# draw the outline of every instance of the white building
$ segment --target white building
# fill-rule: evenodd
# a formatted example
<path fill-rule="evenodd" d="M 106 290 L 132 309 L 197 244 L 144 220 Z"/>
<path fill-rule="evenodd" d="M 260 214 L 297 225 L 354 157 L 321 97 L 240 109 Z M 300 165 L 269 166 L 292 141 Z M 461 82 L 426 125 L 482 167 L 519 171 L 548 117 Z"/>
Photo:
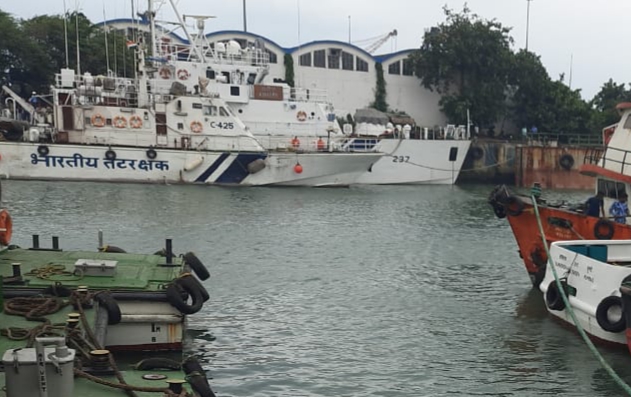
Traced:
<path fill-rule="evenodd" d="M 354 114 L 356 109 L 367 107 L 374 101 L 377 77 L 374 65 L 379 62 L 383 65 L 384 77 L 386 83 L 387 103 L 391 110 L 402 111 L 413 117 L 417 125 L 422 127 L 443 126 L 447 121 L 438 104 L 441 96 L 422 87 L 419 80 L 413 73 L 413 68 L 407 58 L 413 49 L 375 56 L 350 43 L 330 40 L 313 41 L 296 47 L 286 48 L 267 38 L 250 32 L 232 30 L 213 32 L 205 35 L 211 44 L 236 40 L 243 48 L 264 46 L 269 56 L 270 65 L 268 79 L 285 79 L 285 69 L 284 56 L 289 53 L 293 60 L 295 86 L 327 91 L 329 101 L 333 103 L 337 117 L 344 117 L 348 114 Z M 125 31 L 128 37 L 133 37 L 138 29 L 148 34 L 150 25 L 145 21 L 133 21 L 129 19 L 117 19 L 101 23 L 109 28 Z M 187 39 L 158 27 L 166 33 L 163 41 L 171 45 L 188 44 Z"/>

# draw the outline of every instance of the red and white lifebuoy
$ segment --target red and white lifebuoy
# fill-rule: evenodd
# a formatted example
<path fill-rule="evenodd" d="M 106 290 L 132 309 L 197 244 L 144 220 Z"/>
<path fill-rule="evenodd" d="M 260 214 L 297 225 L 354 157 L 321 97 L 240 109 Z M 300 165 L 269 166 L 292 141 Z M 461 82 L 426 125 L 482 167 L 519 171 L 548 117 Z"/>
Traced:
<path fill-rule="evenodd" d="M 143 124 L 141 117 L 140 117 L 137 115 L 132 115 L 129 121 L 132 128 L 137 129 L 141 128 Z"/>
<path fill-rule="evenodd" d="M 190 123 L 190 128 L 193 133 L 201 133 L 203 129 L 203 126 L 201 122 L 199 121 L 194 121 Z"/>
<path fill-rule="evenodd" d="M 188 79 L 190 75 L 188 71 L 185 69 L 179 69 L 177 72 L 177 76 L 179 80 L 186 80 Z"/>
<path fill-rule="evenodd" d="M 117 116 L 113 118 L 112 124 L 117 128 L 126 128 L 127 124 L 127 121 L 125 117 L 121 116 Z"/>
<path fill-rule="evenodd" d="M 307 118 L 307 115 L 305 111 L 298 111 L 296 116 L 298 121 L 304 122 Z"/>

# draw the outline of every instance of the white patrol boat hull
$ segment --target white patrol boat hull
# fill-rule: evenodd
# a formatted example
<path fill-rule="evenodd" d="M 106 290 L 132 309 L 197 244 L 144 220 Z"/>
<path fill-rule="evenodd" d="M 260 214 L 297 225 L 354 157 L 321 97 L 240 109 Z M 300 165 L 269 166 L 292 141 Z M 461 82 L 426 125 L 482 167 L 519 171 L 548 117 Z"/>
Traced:
<path fill-rule="evenodd" d="M 442 140 L 398 139 L 381 139 L 375 144 L 374 149 L 385 154 L 370 170 L 359 177 L 357 181 L 358 184 L 455 184 L 468 151 L 471 144 L 470 140 Z"/>
<path fill-rule="evenodd" d="M 586 333 L 602 341 L 626 346 L 625 322 L 621 299 L 620 286 L 624 279 L 631 275 L 631 241 L 625 240 L 610 241 L 596 240 L 580 240 L 578 241 L 561 241 L 552 243 L 550 250 L 551 259 L 560 279 L 567 278 L 568 298 L 576 317 Z M 544 278 L 540 285 L 540 289 L 544 294 L 544 300 L 549 313 L 574 326 L 573 321 L 564 304 L 556 286 L 549 261 Z"/>
<path fill-rule="evenodd" d="M 0 142 L 0 177 L 27 180 L 54 180 L 159 183 L 193 183 L 217 185 L 263 186 L 267 185 L 288 186 L 347 186 L 355 183 L 356 179 L 380 158 L 382 154 L 368 153 L 350 154 L 346 153 L 246 152 L 199 151 L 158 148 L 93 146 L 70 144 L 43 144 L 27 142 Z M 259 159 L 265 166 L 250 171 L 247 165 Z M 107 158 L 107 151 L 115 152 L 115 158 Z M 148 158 L 150 149 L 155 151 L 155 158 Z"/>

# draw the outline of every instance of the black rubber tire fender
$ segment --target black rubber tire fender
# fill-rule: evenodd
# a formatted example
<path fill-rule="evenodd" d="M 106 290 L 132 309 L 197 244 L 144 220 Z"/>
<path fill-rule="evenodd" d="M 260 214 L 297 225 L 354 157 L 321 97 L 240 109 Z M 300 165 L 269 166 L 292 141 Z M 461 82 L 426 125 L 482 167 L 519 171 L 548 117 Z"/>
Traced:
<path fill-rule="evenodd" d="M 599 219 L 594 226 L 594 235 L 597 239 L 602 240 L 609 240 L 613 238 L 615 230 L 615 226 L 611 221 L 604 219 Z"/>
<path fill-rule="evenodd" d="M 559 164 L 562 168 L 566 170 L 570 170 L 573 167 L 574 163 L 574 159 L 572 155 L 570 154 L 563 154 L 559 159 Z"/>
<path fill-rule="evenodd" d="M 193 252 L 189 252 L 185 254 L 184 253 L 183 258 L 186 264 L 188 264 L 195 273 L 199 279 L 203 281 L 207 280 L 211 276 L 207 269 L 203 264 Z"/>
<path fill-rule="evenodd" d="M 504 205 L 505 205 L 506 213 L 511 216 L 519 216 L 523 212 L 525 205 L 523 201 L 517 196 L 512 195 L 507 197 Z"/>
<path fill-rule="evenodd" d="M 174 360 L 166 358 L 155 357 L 151 358 L 143 359 L 133 366 L 137 370 L 145 371 L 147 370 L 162 369 L 177 370 L 181 370 L 181 364 Z"/>
<path fill-rule="evenodd" d="M 147 150 L 146 153 L 147 158 L 151 159 L 152 160 L 156 158 L 157 157 L 157 153 L 155 149 L 151 148 Z"/>
<path fill-rule="evenodd" d="M 565 304 L 562 297 L 560 292 L 557 287 L 555 279 L 549 283 L 549 285 L 545 295 L 545 301 L 547 306 L 550 310 L 561 311 L 565 309 Z"/>
<path fill-rule="evenodd" d="M 216 397 L 210 386 L 208 380 L 202 367 L 197 358 L 193 356 L 188 356 L 182 363 L 182 369 L 187 376 L 187 379 L 194 391 L 202 397 Z"/>
<path fill-rule="evenodd" d="M 119 247 L 110 245 L 104 245 L 103 247 L 99 248 L 100 253 L 101 252 L 116 253 L 125 253 L 127 252 L 123 249 Z"/>
<path fill-rule="evenodd" d="M 185 276 L 177 279 L 167 287 L 166 292 L 167 301 L 182 313 L 188 315 L 196 313 L 203 307 L 203 300 L 202 293 L 192 276 Z M 182 292 L 186 292 L 192 301 L 189 305 L 184 298 Z"/>
<path fill-rule="evenodd" d="M 107 312 L 108 316 L 108 325 L 114 325 L 121 323 L 122 316 L 120 308 L 118 304 L 111 294 L 107 292 L 99 292 L 94 296 L 94 300 L 98 302 Z"/>
<path fill-rule="evenodd" d="M 621 314 L 621 318 L 617 321 L 612 323 L 608 317 L 608 313 L 611 308 L 618 305 L 622 313 L 622 300 L 619 296 L 609 296 L 605 298 L 598 304 L 596 312 L 596 319 L 599 325 L 603 330 L 614 333 L 619 333 L 626 329 L 626 321 L 624 313 Z"/>
<path fill-rule="evenodd" d="M 49 153 L 49 147 L 45 145 L 40 145 L 39 147 L 38 145 L 37 151 L 40 157 L 44 157 L 48 155 Z"/>
<path fill-rule="evenodd" d="M 493 206 L 493 210 L 496 216 L 500 219 L 502 219 L 506 217 L 507 216 L 506 212 L 506 208 L 503 205 L 496 203 Z"/>
<path fill-rule="evenodd" d="M 210 296 L 208 292 L 201 282 L 201 281 L 196 278 L 195 276 L 191 275 L 190 276 L 190 277 L 200 291 L 203 302 L 205 302 L 209 300 Z"/>
<path fill-rule="evenodd" d="M 108 160 L 114 160 L 118 157 L 117 156 L 116 152 L 110 149 L 105 152 L 105 158 Z"/>

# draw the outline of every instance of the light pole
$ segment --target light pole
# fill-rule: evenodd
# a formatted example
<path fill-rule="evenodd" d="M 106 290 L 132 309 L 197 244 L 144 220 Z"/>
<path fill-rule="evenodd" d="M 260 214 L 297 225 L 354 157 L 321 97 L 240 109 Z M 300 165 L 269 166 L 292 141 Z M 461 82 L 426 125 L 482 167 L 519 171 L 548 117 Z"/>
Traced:
<path fill-rule="evenodd" d="M 246 0 L 243 0 L 243 20 L 244 32 L 247 32 L 247 28 L 246 11 Z M 527 0 L 529 1 L 531 0 Z"/>
<path fill-rule="evenodd" d="M 533 0 L 526 0 L 527 2 L 527 16 L 526 33 L 526 37 L 525 50 L 528 51 L 529 30 L 529 20 L 530 6 L 530 2 Z"/>

